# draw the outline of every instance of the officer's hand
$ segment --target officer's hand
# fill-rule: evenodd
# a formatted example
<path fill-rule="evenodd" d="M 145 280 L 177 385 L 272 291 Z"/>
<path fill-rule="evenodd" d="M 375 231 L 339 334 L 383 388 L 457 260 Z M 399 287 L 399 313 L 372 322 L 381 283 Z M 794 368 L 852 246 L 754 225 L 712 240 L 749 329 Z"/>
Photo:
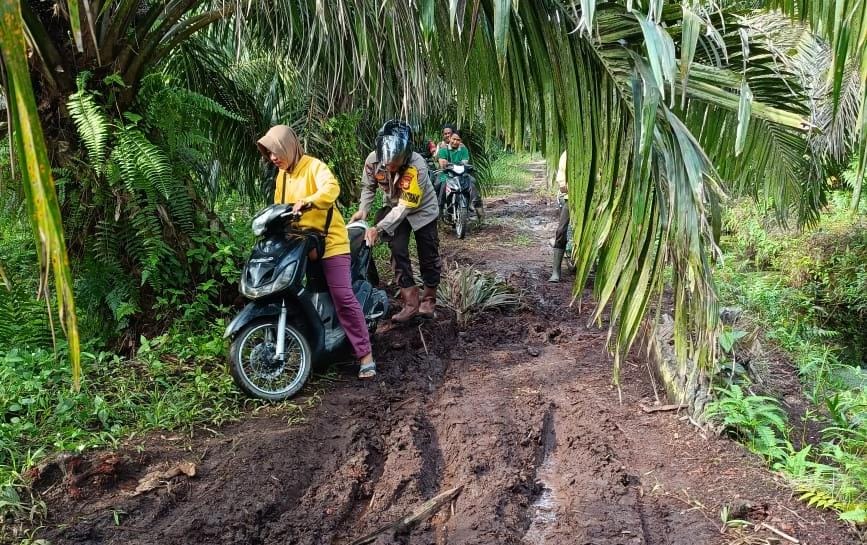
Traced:
<path fill-rule="evenodd" d="M 359 209 L 358 211 L 351 216 L 350 220 L 351 222 L 358 221 L 363 221 L 366 219 L 367 215 L 367 211 L 362 209 Z"/>
<path fill-rule="evenodd" d="M 365 239 L 367 246 L 372 247 L 376 244 L 379 236 L 378 229 L 375 227 L 371 227 L 366 230 L 365 235 Z"/>

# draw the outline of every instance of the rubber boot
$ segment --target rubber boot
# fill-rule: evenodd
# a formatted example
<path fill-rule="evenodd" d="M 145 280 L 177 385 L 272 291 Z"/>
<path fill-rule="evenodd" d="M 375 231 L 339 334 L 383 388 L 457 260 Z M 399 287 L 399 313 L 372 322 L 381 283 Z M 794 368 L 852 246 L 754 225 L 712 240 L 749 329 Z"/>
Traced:
<path fill-rule="evenodd" d="M 484 221 L 485 215 L 484 206 L 481 200 L 474 206 L 478 222 L 481 223 Z"/>
<path fill-rule="evenodd" d="M 407 322 L 416 316 L 419 310 L 419 291 L 417 287 L 413 286 L 408 288 L 400 288 L 400 295 L 403 303 L 403 307 L 400 312 L 392 316 L 391 321 L 399 323 L 403 323 Z"/>
<path fill-rule="evenodd" d="M 435 313 L 437 293 L 437 288 L 425 286 L 421 299 L 418 313 L 421 317 L 430 319 L 435 318 Z"/>
<path fill-rule="evenodd" d="M 552 268 L 553 268 L 552 274 L 550 278 L 549 277 L 549 282 L 560 282 L 561 276 L 562 262 L 564 257 L 565 251 L 564 249 L 559 249 L 555 248 L 553 252 Z"/>

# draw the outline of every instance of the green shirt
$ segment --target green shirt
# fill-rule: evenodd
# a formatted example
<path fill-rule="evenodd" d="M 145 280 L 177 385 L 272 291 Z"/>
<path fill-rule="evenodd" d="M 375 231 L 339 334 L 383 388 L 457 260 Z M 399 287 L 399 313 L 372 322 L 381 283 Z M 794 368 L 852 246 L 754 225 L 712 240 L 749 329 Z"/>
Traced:
<path fill-rule="evenodd" d="M 440 148 L 437 154 L 437 158 L 446 160 L 449 164 L 459 164 L 464 161 L 469 161 L 469 153 L 468 148 L 464 145 L 462 143 L 456 151 L 449 147 Z M 444 172 L 439 175 L 440 182 L 444 181 L 447 176 Z"/>
<path fill-rule="evenodd" d="M 465 145 L 461 144 L 457 150 L 454 150 L 449 147 L 445 148 L 440 148 L 437 155 L 437 159 L 443 159 L 452 164 L 458 164 L 464 161 L 469 161 L 469 154 L 468 149 Z"/>

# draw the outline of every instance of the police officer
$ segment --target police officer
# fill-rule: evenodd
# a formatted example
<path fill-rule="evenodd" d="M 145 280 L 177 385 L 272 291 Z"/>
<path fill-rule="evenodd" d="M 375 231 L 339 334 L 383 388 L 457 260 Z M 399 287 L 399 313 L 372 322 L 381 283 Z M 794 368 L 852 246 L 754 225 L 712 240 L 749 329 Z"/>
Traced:
<path fill-rule="evenodd" d="M 437 292 L 441 274 L 441 265 L 437 227 L 438 203 L 425 160 L 411 149 L 411 128 L 405 122 L 390 120 L 382 126 L 376 139 L 375 150 L 368 155 L 362 175 L 359 210 L 352 217 L 353 221 L 366 219 L 373 203 L 377 188 L 383 190 L 385 206 L 376 214 L 375 225 L 366 232 L 366 240 L 371 246 L 381 237 L 388 242 L 391 252 L 391 261 L 403 304 L 401 311 L 393 316 L 392 320 L 400 323 L 407 322 L 417 315 L 428 318 L 434 317 Z M 421 296 L 415 281 L 409 254 L 409 240 L 412 233 L 415 237 L 424 290 Z"/>

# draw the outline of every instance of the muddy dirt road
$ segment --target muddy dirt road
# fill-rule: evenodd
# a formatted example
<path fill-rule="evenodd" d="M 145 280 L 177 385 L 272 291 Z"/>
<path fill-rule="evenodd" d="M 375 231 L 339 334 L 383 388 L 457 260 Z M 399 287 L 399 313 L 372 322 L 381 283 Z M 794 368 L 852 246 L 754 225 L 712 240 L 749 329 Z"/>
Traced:
<path fill-rule="evenodd" d="M 489 545 L 516 544 L 668 545 L 786 543 L 768 529 L 721 533 L 720 510 L 729 504 L 736 518 L 769 525 L 811 545 L 840 545 L 858 543 L 831 514 L 807 508 L 740 446 L 714 437 L 704 438 L 675 412 L 644 413 L 640 406 L 655 403 L 645 363 L 636 353 L 624 365 L 622 400 L 611 384 L 611 365 L 604 349 L 605 331 L 585 327 L 587 317 L 570 306 L 570 284 L 550 285 L 547 280 L 556 209 L 537 186 L 529 191 L 490 200 L 488 224 L 461 242 L 444 233 L 445 256 L 496 274 L 525 293 L 526 309 L 507 315 L 491 314 L 460 332 L 446 311 L 433 323 L 390 331 L 377 337 L 381 376 L 369 384 L 355 380 L 350 366 L 341 370 L 339 382 L 319 383 L 319 396 L 301 424 L 289 425 L 285 414 L 258 416 L 214 432 L 203 430 L 194 438 L 154 437 L 121 453 L 120 469 L 110 480 L 93 480 L 75 495 L 48 491 L 50 522 L 40 533 L 54 544 L 346 544 L 404 515 L 442 491 L 463 484 L 459 497 L 405 535 L 384 532 L 373 543 Z M 167 478 L 154 490 L 134 496 L 131 491 L 146 473 L 182 460 L 196 463 L 196 476 Z"/>

